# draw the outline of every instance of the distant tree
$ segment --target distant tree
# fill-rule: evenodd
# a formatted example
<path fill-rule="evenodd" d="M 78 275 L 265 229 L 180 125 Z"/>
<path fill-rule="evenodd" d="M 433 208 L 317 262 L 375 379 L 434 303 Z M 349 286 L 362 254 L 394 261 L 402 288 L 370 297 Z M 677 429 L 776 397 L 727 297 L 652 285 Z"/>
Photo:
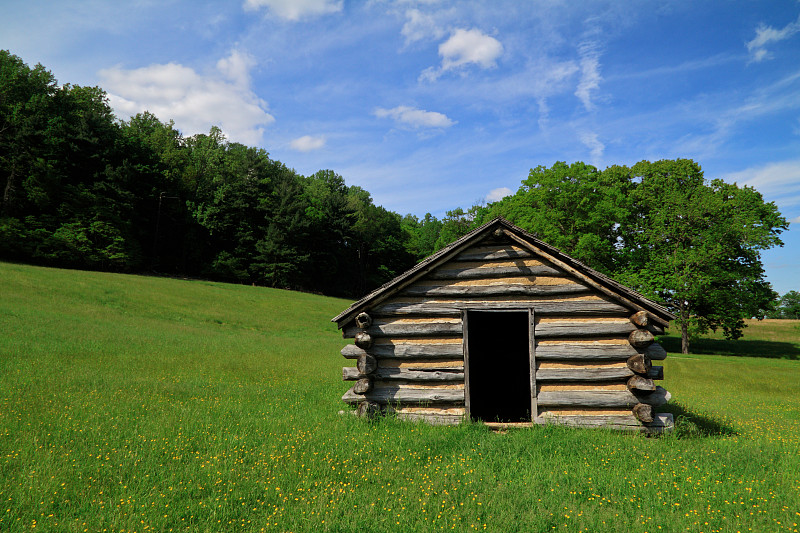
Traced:
<path fill-rule="evenodd" d="M 778 299 L 774 308 L 768 317 L 769 318 L 800 319 L 800 292 L 791 290 Z"/>
<path fill-rule="evenodd" d="M 407 235 L 406 246 L 407 251 L 414 257 L 417 262 L 432 254 L 436 249 L 436 242 L 439 237 L 443 224 L 435 217 L 429 213 L 427 213 L 420 221 L 415 215 L 407 214 L 401 221 L 401 226 Z"/>
<path fill-rule="evenodd" d="M 481 208 L 480 206 L 474 206 L 465 212 L 461 207 L 448 211 L 441 221 L 441 226 L 438 237 L 435 243 L 435 250 L 441 249 L 458 239 L 470 231 L 476 224 L 476 217 Z"/>

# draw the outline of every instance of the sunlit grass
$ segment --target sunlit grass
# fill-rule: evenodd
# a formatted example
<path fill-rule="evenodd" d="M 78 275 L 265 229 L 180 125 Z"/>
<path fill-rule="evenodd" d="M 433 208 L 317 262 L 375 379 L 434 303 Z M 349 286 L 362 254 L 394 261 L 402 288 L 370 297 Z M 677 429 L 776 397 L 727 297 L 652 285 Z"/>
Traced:
<path fill-rule="evenodd" d="M 800 362 L 788 360 L 672 354 L 665 362 L 666 388 L 671 391 L 679 429 L 671 436 L 652 438 L 610 432 L 547 427 L 496 434 L 477 424 L 441 428 L 386 419 L 371 423 L 338 414 L 347 385 L 341 381 L 341 337 L 329 320 L 350 302 L 311 295 L 236 285 L 48 269 L 0 264 L 0 531 L 97 531 L 404 531 L 797 531 L 800 514 Z"/>

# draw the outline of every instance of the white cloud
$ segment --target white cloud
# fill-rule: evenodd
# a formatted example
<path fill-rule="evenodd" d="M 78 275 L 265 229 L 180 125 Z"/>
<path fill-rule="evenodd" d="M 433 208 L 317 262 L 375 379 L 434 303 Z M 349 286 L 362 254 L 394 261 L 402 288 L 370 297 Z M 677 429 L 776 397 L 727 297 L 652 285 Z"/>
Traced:
<path fill-rule="evenodd" d="M 799 216 L 795 218 L 790 220 L 790 224 L 800 224 L 800 216 Z"/>
<path fill-rule="evenodd" d="M 600 74 L 599 51 L 597 44 L 592 42 L 584 42 L 579 47 L 581 77 L 576 90 L 574 94 L 580 99 L 587 111 L 594 109 L 594 104 L 592 101 L 592 92 L 599 88 L 599 84 L 602 79 Z"/>
<path fill-rule="evenodd" d="M 343 7 L 343 0 L 245 0 L 244 7 L 249 10 L 254 10 L 263 7 L 267 8 L 276 15 L 287 20 L 296 21 L 306 17 L 317 16 L 341 11 Z"/>
<path fill-rule="evenodd" d="M 484 69 L 496 67 L 496 62 L 503 52 L 503 45 L 496 39 L 474 28 L 468 30 L 459 28 L 453 31 L 449 39 L 439 45 L 439 54 L 442 58 L 441 66 L 437 68 L 430 67 L 421 73 L 420 80 L 426 80 L 433 81 L 446 71 L 453 70 L 472 64 L 477 65 Z"/>
<path fill-rule="evenodd" d="M 507 196 L 514 194 L 512 190 L 506 187 L 502 187 L 491 190 L 487 196 L 484 198 L 487 203 L 497 202 Z"/>
<path fill-rule="evenodd" d="M 745 169 L 741 171 L 729 174 L 724 177 L 725 181 L 751 186 L 760 192 L 769 201 L 775 201 L 782 210 L 791 207 L 800 205 L 800 160 L 789 160 L 791 161 L 776 162 Z"/>
<path fill-rule="evenodd" d="M 306 135 L 290 141 L 290 147 L 294 150 L 304 152 L 316 150 L 325 146 L 326 142 L 326 138 L 323 136 L 312 136 Z"/>
<path fill-rule="evenodd" d="M 417 9 L 409 9 L 405 14 L 407 19 L 400 33 L 405 37 L 406 44 L 426 39 L 438 39 L 444 36 L 445 31 L 437 25 L 434 19 L 431 15 L 424 14 Z"/>
<path fill-rule="evenodd" d="M 260 144 L 265 127 L 274 121 L 274 117 L 268 113 L 266 102 L 258 97 L 251 89 L 249 71 L 253 61 L 245 55 L 233 50 L 229 57 L 221 59 L 216 65 L 217 70 L 204 76 L 193 69 L 176 63 L 158 64 L 132 70 L 115 67 L 99 71 L 103 86 L 108 91 L 109 101 L 119 117 L 128 117 L 144 111 L 149 111 L 164 121 L 172 119 L 185 134 L 206 133 L 214 125 L 219 126 L 230 140 L 250 145 Z"/>
<path fill-rule="evenodd" d="M 457 123 L 445 115 L 437 112 L 423 110 L 407 106 L 399 106 L 391 109 L 375 108 L 374 115 L 379 118 L 391 118 L 400 123 L 417 128 L 438 128 L 440 129 L 449 127 Z"/>
<path fill-rule="evenodd" d="M 762 23 L 756 29 L 756 36 L 750 41 L 746 43 L 746 47 L 751 54 L 751 61 L 756 62 L 771 58 L 771 55 L 766 48 L 768 44 L 781 41 L 789 38 L 796 33 L 800 32 L 800 15 L 797 20 L 788 24 L 783 29 L 777 29 Z"/>
<path fill-rule="evenodd" d="M 585 131 L 586 132 L 579 132 L 579 139 L 590 151 L 593 165 L 598 166 L 601 159 L 604 153 L 605 145 L 599 141 L 598 135 L 597 133 Z"/>

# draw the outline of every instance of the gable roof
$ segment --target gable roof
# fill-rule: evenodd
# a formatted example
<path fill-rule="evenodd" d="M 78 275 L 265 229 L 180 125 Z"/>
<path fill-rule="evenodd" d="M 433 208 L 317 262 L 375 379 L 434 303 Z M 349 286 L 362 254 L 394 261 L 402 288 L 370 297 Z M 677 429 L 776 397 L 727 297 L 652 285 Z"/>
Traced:
<path fill-rule="evenodd" d="M 550 261 L 556 266 L 568 272 L 587 284 L 628 307 L 645 311 L 657 322 L 664 326 L 677 317 L 665 308 L 634 290 L 619 283 L 555 248 L 501 217 L 498 217 L 466 234 L 446 247 L 431 255 L 407 271 L 368 294 L 331 320 L 341 329 L 359 313 L 390 297 L 448 261 L 467 248 L 476 244 L 494 232 L 501 231 L 513 241 Z"/>

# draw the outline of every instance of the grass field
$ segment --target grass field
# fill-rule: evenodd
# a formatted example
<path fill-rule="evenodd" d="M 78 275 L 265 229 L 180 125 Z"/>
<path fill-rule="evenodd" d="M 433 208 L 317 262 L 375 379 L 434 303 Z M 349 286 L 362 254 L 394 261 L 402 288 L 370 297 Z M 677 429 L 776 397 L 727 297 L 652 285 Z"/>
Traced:
<path fill-rule="evenodd" d="M 667 408 L 677 416 L 675 433 L 655 438 L 597 430 L 574 430 L 550 427 L 494 433 L 475 423 L 443 428 L 384 419 L 371 423 L 338 414 L 347 385 L 341 381 L 343 340 L 329 319 L 350 304 L 342 300 L 261 288 L 205 282 L 59 270 L 0 263 L 0 531 L 411 531 L 447 530 L 464 531 L 798 531 L 800 522 L 800 361 L 793 360 L 800 342 L 799 322 L 752 325 L 735 357 L 712 355 L 670 356 L 665 362 L 665 386 L 674 396 Z M 775 345 L 794 347 L 781 354 Z"/>

